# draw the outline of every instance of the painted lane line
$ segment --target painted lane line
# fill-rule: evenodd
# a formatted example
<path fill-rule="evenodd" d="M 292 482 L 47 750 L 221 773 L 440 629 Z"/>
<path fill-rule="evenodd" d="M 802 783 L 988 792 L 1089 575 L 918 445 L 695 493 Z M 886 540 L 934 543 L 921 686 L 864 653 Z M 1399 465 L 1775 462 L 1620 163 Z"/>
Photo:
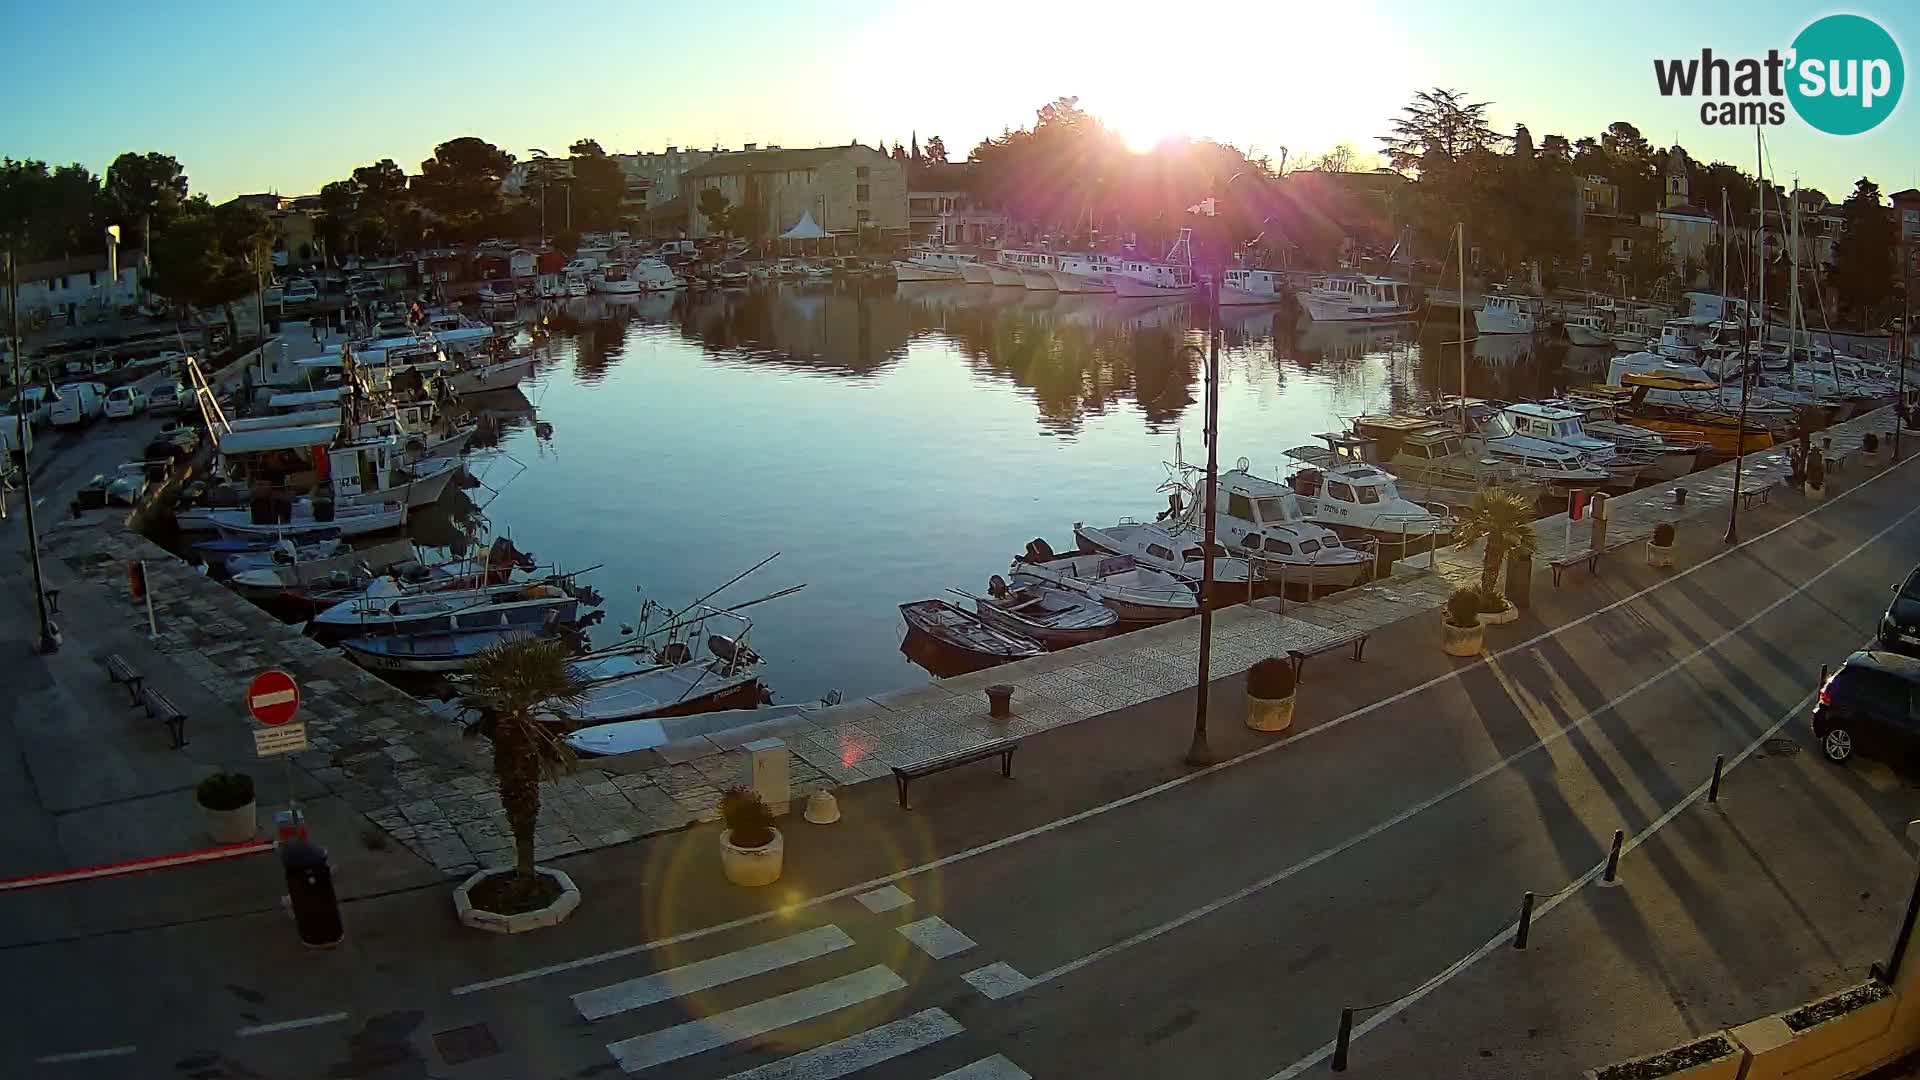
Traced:
<path fill-rule="evenodd" d="M 1738 634 L 1809 589 L 1920 511 L 1918 506 L 1741 623 L 1729 629 L 1605 703 L 1539 736 L 1536 740 L 1441 791 L 1360 832 L 1261 879 L 1142 931 L 1032 977 L 1028 987 L 1046 983 L 1176 930 L 1279 883 L 1359 845 L 1465 791 L 1584 726 L 1602 714 L 1610 712 Z"/>
<path fill-rule="evenodd" d="M 867 910 L 875 914 L 879 914 L 912 904 L 912 897 L 898 887 L 890 885 L 883 888 L 859 894 L 856 898 Z"/>
<path fill-rule="evenodd" d="M 573 995 L 572 1000 L 583 1019 L 596 1020 L 773 971 L 851 947 L 855 942 L 836 926 L 828 925 L 775 941 L 768 942 L 678 967 Z"/>
<path fill-rule="evenodd" d="M 941 1075 L 935 1080 L 1031 1080 L 1031 1076 L 1003 1055 L 996 1054 Z"/>
<path fill-rule="evenodd" d="M 109 1048 L 45 1055 L 35 1059 L 36 1063 L 44 1065 L 69 1063 L 129 1056 L 137 1052 L 137 1048 L 134 1044 Z"/>
<path fill-rule="evenodd" d="M 897 932 L 934 959 L 943 959 L 970 950 L 976 946 L 976 942 L 937 916 L 932 916 L 898 927 Z"/>
<path fill-rule="evenodd" d="M 931 1008 L 884 1025 L 733 1075 L 727 1080 L 834 1080 L 962 1033 L 962 1025 L 942 1009 Z"/>
<path fill-rule="evenodd" d="M 1385 1006 L 1354 1027 L 1349 1038 L 1355 1041 L 1403 1012 L 1500 947 L 1511 944 L 1518 921 L 1506 925 L 1485 943 L 1457 960 L 1406 995 Z M 1642 844 L 1706 794 L 1712 782 L 1704 781 L 1623 844 L 1623 855 Z M 1603 875 L 1608 859 L 1604 857 L 1558 892 L 1536 905 L 1529 920 L 1530 926 Z M 1722 771 L 1723 775 L 1745 761 L 1756 749 L 1802 713 L 1818 694 L 1810 693 L 1729 759 Z M 1330 1042 L 1267 1079 L 1290 1080 L 1332 1056 L 1335 1044 Z"/>
<path fill-rule="evenodd" d="M 239 1037 L 243 1038 L 320 1026 L 346 1020 L 350 1014 L 343 1011 L 272 1023 L 254 1025 L 238 1029 L 235 1034 Z"/>
<path fill-rule="evenodd" d="M 1830 508 L 1919 459 L 1917 455 L 1887 468 L 1802 514 L 1591 612 L 1509 647 L 1283 739 L 1260 745 L 1240 756 L 1177 776 L 1153 787 L 914 866 L 767 911 L 657 939 L 455 987 L 449 993 L 457 997 L 587 967 L 796 914 L 967 861 L 1158 796 L 1227 769 L 1240 766 L 1393 705 L 1506 656 L 1516 653 L 1641 599 Z"/>
<path fill-rule="evenodd" d="M 885 965 L 874 965 L 858 972 L 673 1027 L 608 1044 L 607 1049 L 625 1072 L 631 1073 L 772 1032 L 777 1029 L 814 1019 L 907 987 L 907 983 Z"/>
<path fill-rule="evenodd" d="M 0 879 L 0 892 L 18 890 L 95 879 L 266 853 L 275 849 L 271 841 L 261 841 L 219 846 L 168 855 L 154 856 L 114 863 Z"/>
<path fill-rule="evenodd" d="M 996 962 L 962 974 L 962 979 L 990 1000 L 998 1000 L 1011 996 L 1025 990 L 1032 984 L 1031 980 L 1005 962 Z"/>

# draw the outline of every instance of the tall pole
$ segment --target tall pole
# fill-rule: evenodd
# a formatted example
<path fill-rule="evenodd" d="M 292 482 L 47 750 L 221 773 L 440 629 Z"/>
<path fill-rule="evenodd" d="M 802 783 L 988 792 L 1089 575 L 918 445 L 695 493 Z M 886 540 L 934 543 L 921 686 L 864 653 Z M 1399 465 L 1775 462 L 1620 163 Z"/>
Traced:
<path fill-rule="evenodd" d="M 42 572 L 32 487 L 32 472 L 28 442 L 27 410 L 24 401 L 16 412 L 16 439 L 21 459 L 23 505 L 25 509 L 29 556 L 33 577 L 38 633 L 36 648 L 42 654 L 51 654 L 59 649 L 59 636 L 49 617 Z M 18 296 L 17 264 L 14 250 L 10 243 L 7 252 L 7 276 L 9 319 L 9 346 L 13 361 L 14 384 L 24 394 L 25 384 L 22 374 L 23 345 L 19 335 L 17 304 Z"/>
<path fill-rule="evenodd" d="M 1207 362 L 1206 421 L 1207 462 L 1203 533 L 1203 572 L 1200 596 L 1200 645 L 1193 738 L 1185 760 L 1188 765 L 1197 767 L 1211 765 L 1213 757 L 1207 738 L 1207 715 L 1209 695 L 1212 612 L 1215 590 L 1214 555 L 1216 532 L 1215 506 L 1217 501 L 1220 346 L 1219 283 L 1222 267 L 1220 259 L 1216 261 L 1208 287 L 1209 347 Z M 1251 580 L 1254 565 L 1249 560 L 1248 571 Z"/>
<path fill-rule="evenodd" d="M 1739 543 L 1737 526 L 1740 503 L 1748 402 L 1753 359 L 1749 343 L 1754 273 L 1748 273 L 1743 282 L 1743 303 L 1750 316 L 1741 321 L 1741 391 L 1736 423 L 1736 452 L 1734 456 L 1733 493 L 1729 507 L 1729 523 L 1723 539 L 1729 545 Z M 1764 277 L 1766 270 L 1764 252 L 1764 199 L 1765 183 L 1763 170 L 1759 174 L 1756 245 L 1750 245 L 1757 253 L 1754 263 L 1761 278 L 1761 332 L 1765 331 L 1764 292 Z M 1728 219 L 1726 197 L 1723 190 L 1723 221 Z M 1759 130 L 1756 126 L 1756 142 L 1758 146 Z"/>
<path fill-rule="evenodd" d="M 1900 338 L 1901 346 L 1897 360 L 1899 373 L 1895 423 L 1893 438 L 1893 461 L 1899 462 L 1901 433 L 1906 424 L 1907 406 L 1905 393 L 1907 366 L 1911 349 L 1911 318 L 1910 270 L 1914 255 L 1914 247 L 1910 243 L 1902 246 L 1902 275 L 1903 313 Z"/>
<path fill-rule="evenodd" d="M 1456 222 L 1456 258 L 1459 287 L 1457 315 L 1457 335 L 1459 354 L 1459 428 L 1463 435 L 1467 430 L 1466 403 L 1467 341 L 1464 330 L 1466 303 L 1466 281 L 1464 269 L 1464 222 Z"/>

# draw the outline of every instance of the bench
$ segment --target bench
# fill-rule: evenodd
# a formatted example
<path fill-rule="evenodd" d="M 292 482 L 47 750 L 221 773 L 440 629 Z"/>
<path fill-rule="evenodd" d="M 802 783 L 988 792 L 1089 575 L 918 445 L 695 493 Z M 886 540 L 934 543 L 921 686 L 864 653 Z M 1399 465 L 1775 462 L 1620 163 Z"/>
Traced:
<path fill-rule="evenodd" d="M 1742 509 L 1750 511 L 1755 503 L 1770 504 L 1770 495 L 1774 485 L 1769 483 L 1755 488 L 1744 488 L 1741 493 Z"/>
<path fill-rule="evenodd" d="M 138 704 L 143 680 L 143 676 L 133 668 L 124 658 L 117 654 L 108 654 L 104 661 L 111 683 L 124 685 L 128 688 L 130 696 L 130 706 Z"/>
<path fill-rule="evenodd" d="M 892 771 L 896 780 L 900 807 L 904 810 L 911 809 L 908 798 L 908 787 L 911 780 L 947 770 L 962 765 L 995 757 L 1000 757 L 1003 777 L 1010 778 L 1012 756 L 1018 745 L 1017 740 L 996 740 L 959 751 L 902 766 L 893 767 Z"/>
<path fill-rule="evenodd" d="M 145 688 L 140 691 L 141 701 L 149 718 L 161 720 L 168 729 L 172 749 L 179 749 L 185 746 L 184 727 L 186 715 L 161 692 L 152 688 Z"/>
<path fill-rule="evenodd" d="M 1553 583 L 1556 588 L 1560 586 L 1563 573 L 1568 568 L 1585 562 L 1590 575 L 1597 576 L 1597 567 L 1602 556 L 1611 552 L 1640 542 L 1645 537 L 1635 537 L 1616 541 L 1600 549 L 1571 552 L 1558 559 L 1547 561 L 1552 574 Z"/>
<path fill-rule="evenodd" d="M 1303 648 L 1289 649 L 1286 654 L 1291 662 L 1296 684 L 1301 680 L 1303 667 L 1308 658 L 1352 645 L 1352 661 L 1362 662 L 1364 649 L 1370 634 L 1365 631 L 1352 631 L 1318 641 Z"/>

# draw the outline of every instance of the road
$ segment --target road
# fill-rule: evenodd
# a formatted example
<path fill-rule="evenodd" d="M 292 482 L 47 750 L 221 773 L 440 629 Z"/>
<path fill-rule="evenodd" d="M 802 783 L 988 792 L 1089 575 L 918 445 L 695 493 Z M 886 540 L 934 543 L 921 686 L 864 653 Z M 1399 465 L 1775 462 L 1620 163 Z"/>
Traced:
<path fill-rule="evenodd" d="M 1538 598 L 1551 620 L 1492 631 L 1493 660 L 1459 666 L 1439 654 L 1431 625 L 1403 624 L 1375 637 L 1363 679 L 1342 661 L 1317 660 L 1302 688 L 1302 731 L 1203 773 L 1118 778 L 1058 817 L 1000 831 L 986 781 L 935 788 L 948 810 L 889 816 L 892 850 L 845 852 L 845 874 L 795 875 L 773 888 L 781 913 L 729 896 L 710 902 L 713 832 L 703 828 L 570 863 L 589 899 L 566 927 L 516 940 L 480 939 L 452 924 L 442 889 L 391 895 L 352 908 L 348 945 L 329 955 L 303 953 L 279 914 L 5 949 L 12 984 L 36 987 L 8 1027 L 0 1055 L 51 1076 L 358 1077 L 731 1077 L 1288 1076 L 1320 1071 L 1339 1008 L 1393 1001 L 1355 1047 L 1397 1055 L 1394 1074 L 1475 1075 L 1475 1054 L 1437 1034 L 1416 1045 L 1399 1035 L 1428 1014 L 1497 1019 L 1511 985 L 1463 989 L 1529 889 L 1565 908 L 1542 915 L 1537 935 L 1580 919 L 1616 828 L 1634 841 L 1623 867 L 1631 919 L 1601 945 L 1637 956 L 1608 997 L 1560 1019 L 1552 1075 L 1607 1061 L 1606 1034 L 1727 1024 L 1762 1002 L 1793 1003 L 1880 955 L 1913 870 L 1897 838 L 1912 792 L 1882 766 L 1839 770 L 1780 746 L 1811 746 L 1802 718 L 1819 670 L 1865 640 L 1920 543 L 1919 466 L 1908 464 L 1813 510 L 1800 503 L 1757 516 L 1736 550 L 1697 536 L 1673 578 L 1622 564 L 1601 581 Z M 1183 706 L 1163 701 L 1034 739 L 1039 764 L 1071 754 L 1097 773 L 1103 741 L 1144 730 L 1179 733 Z M 1694 812 L 1716 754 L 1733 764 L 1721 813 L 1744 826 L 1757 872 L 1714 842 L 1674 845 L 1704 827 Z M 1663 958 L 1667 940 L 1703 941 L 1715 964 L 1744 964 L 1730 987 Z M 1526 996 L 1551 1001 L 1579 997 L 1588 972 L 1535 969 Z M 1772 966 L 1748 934 L 1818 937 L 1819 954 Z M 1024 767 L 1021 791 L 1044 789 L 1047 770 Z M 874 818 L 890 793 L 846 802 Z M 110 972 L 121 1007 L 94 1007 Z M 915 868 L 876 881 L 868 866 Z"/>

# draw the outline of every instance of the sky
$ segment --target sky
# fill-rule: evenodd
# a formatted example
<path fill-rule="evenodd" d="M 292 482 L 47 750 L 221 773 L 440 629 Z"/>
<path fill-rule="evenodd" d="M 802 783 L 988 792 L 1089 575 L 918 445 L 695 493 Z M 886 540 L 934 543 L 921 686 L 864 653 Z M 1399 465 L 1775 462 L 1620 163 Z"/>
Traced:
<path fill-rule="evenodd" d="M 1347 142 L 1369 163 L 1391 120 L 1417 89 L 1445 85 L 1487 102 L 1495 129 L 1581 137 L 1628 119 L 1658 146 L 1680 141 L 1697 159 L 1755 167 L 1754 130 L 1703 127 L 1696 101 L 1660 98 L 1653 79 L 1654 57 L 1759 55 L 1786 46 L 1809 20 L 1838 10 L 1871 16 L 1891 31 L 1913 65 L 1920 42 L 1920 6 L 1885 2 L 1831 8 L 1774 1 L 1604 4 L 1598 7 L 1421 0 L 1218 0 L 1209 4 L 1060 0 L 810 0 L 806 3 L 730 0 L 704 5 L 641 0 L 530 5 L 502 0 L 337 1 L 323 5 L 95 1 L 83 6 L 0 0 L 0 37 L 32 46 L 8 50 L 12 102 L 0 114 L 0 154 L 104 168 L 122 150 L 161 150 L 181 159 L 194 188 L 219 201 L 243 192 L 308 193 L 364 164 L 389 156 L 412 173 L 442 140 L 476 134 L 521 157 L 592 136 L 611 152 L 751 143 L 793 146 L 942 138 L 957 159 L 982 137 L 1030 124 L 1039 105 L 1068 94 L 1142 148 L 1165 134 L 1210 137 L 1293 164 Z M 1842 197 L 1863 174 L 1889 192 L 1920 185 L 1920 107 L 1905 99 L 1891 118 L 1866 135 L 1826 137 L 1795 118 L 1767 130 L 1768 174 Z"/>

